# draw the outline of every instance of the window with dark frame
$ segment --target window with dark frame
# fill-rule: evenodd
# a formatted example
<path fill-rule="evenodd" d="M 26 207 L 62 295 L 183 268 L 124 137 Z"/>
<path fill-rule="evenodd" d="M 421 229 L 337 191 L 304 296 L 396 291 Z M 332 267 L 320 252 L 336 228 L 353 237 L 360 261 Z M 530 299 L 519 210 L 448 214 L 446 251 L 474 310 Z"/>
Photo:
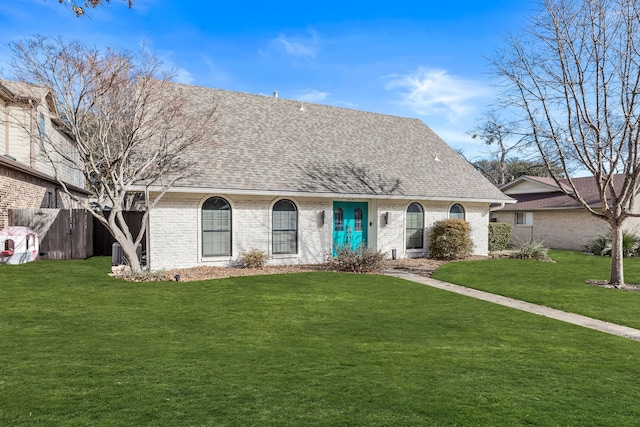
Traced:
<path fill-rule="evenodd" d="M 465 211 L 462 205 L 461 205 L 457 203 L 451 206 L 449 210 L 449 218 L 452 219 L 458 219 L 465 220 Z"/>
<path fill-rule="evenodd" d="M 297 210 L 295 204 L 289 200 L 283 199 L 275 203 L 273 207 L 272 218 L 272 254 L 297 254 Z"/>
<path fill-rule="evenodd" d="M 228 256 L 232 254 L 231 247 L 231 208 L 228 202 L 224 199 L 220 197 L 212 197 L 203 203 L 202 212 L 202 256 Z"/>
<path fill-rule="evenodd" d="M 424 211 L 420 204 L 414 202 L 409 205 L 406 212 L 406 249 L 424 249 Z"/>

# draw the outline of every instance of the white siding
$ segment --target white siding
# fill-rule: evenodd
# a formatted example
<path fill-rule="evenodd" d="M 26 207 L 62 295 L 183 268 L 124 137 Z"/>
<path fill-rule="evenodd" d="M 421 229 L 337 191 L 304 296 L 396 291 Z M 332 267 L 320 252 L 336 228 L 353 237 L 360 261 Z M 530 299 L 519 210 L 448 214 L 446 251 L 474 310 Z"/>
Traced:
<path fill-rule="evenodd" d="M 518 194 L 535 193 L 539 193 L 554 192 L 559 191 L 557 186 L 543 185 L 545 184 L 524 180 L 517 184 L 516 184 L 504 191 L 505 194 L 509 195 Z"/>

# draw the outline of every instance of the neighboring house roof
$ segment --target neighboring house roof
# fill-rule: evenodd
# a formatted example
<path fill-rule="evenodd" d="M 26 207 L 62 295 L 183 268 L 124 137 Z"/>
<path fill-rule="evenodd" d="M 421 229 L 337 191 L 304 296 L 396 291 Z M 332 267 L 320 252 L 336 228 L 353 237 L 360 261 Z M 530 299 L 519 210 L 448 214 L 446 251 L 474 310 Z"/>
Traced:
<path fill-rule="evenodd" d="M 216 101 L 218 118 L 213 126 L 211 139 L 201 147 L 186 153 L 186 157 L 197 164 L 203 174 L 177 182 L 172 191 L 268 194 L 306 194 L 363 197 L 417 198 L 421 199 L 496 202 L 514 202 L 481 175 L 478 171 L 420 120 L 373 113 L 265 96 L 176 84 L 175 88 L 190 98 L 195 106 L 211 106 L 212 100 Z"/>
<path fill-rule="evenodd" d="M 0 88 L 2 88 L 2 92 L 7 95 L 15 101 L 26 100 L 32 100 L 39 102 L 45 100 L 50 111 L 56 111 L 55 103 L 53 101 L 50 90 L 43 86 L 23 82 L 6 80 L 0 79 Z"/>
<path fill-rule="evenodd" d="M 581 209 L 584 207 L 573 198 L 561 191 L 559 186 L 552 179 L 527 176 L 523 176 L 501 187 L 504 192 L 513 198 L 517 200 L 517 203 L 507 206 L 503 210 L 525 211 L 536 210 L 565 209 Z M 578 193 L 591 207 L 597 208 L 602 206 L 598 190 L 596 185 L 595 178 L 591 176 L 572 179 Z M 535 182 L 540 184 L 539 191 L 532 191 L 524 193 L 514 192 L 518 185 L 524 181 Z M 618 188 L 622 187 L 625 177 L 622 173 L 614 176 L 614 185 Z M 563 179 L 559 182 L 568 192 L 573 193 L 567 179 Z M 549 187 L 556 190 L 551 192 Z"/>

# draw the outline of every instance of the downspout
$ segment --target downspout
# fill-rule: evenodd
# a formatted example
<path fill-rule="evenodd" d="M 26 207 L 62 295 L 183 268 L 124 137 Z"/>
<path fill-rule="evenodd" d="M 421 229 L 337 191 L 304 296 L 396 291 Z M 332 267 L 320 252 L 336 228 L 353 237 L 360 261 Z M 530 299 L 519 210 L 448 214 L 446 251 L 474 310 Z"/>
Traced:
<path fill-rule="evenodd" d="M 151 268 L 150 259 L 150 215 L 148 214 L 145 221 L 146 225 L 145 240 L 146 246 L 145 263 L 146 261 L 145 269 L 149 272 Z M 148 210 L 149 191 L 148 187 L 145 187 L 145 204 Z"/>
<path fill-rule="evenodd" d="M 4 102 L 5 112 L 4 124 L 5 142 L 5 154 L 6 154 L 10 155 L 10 142 L 9 137 L 10 139 L 9 128 L 10 130 L 9 121 L 10 117 L 9 112 L 9 104 L 7 101 L 5 104 Z"/>

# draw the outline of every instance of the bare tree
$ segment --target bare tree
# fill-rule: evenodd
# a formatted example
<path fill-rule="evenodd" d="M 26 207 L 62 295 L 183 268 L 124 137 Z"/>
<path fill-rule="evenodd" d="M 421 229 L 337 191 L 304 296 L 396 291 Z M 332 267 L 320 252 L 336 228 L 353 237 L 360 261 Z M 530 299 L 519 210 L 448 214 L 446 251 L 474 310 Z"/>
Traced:
<path fill-rule="evenodd" d="M 640 171 L 640 4 L 635 0 L 544 0 L 540 14 L 534 17 L 521 36 L 510 36 L 494 60 L 497 74 L 504 79 L 504 102 L 522 114 L 528 125 L 530 139 L 539 150 L 553 178 L 558 181 L 560 176 L 551 169 L 552 160 L 557 159 L 568 181 L 568 194 L 580 203 L 594 216 L 608 222 L 613 233 L 613 245 L 609 283 L 620 287 L 624 286 L 622 232 L 627 218 L 640 216 L 633 210 L 638 188 Z M 599 193 L 601 207 L 590 206 L 576 188 L 571 177 L 571 172 L 576 165 L 592 174 Z M 615 174 L 624 174 L 624 183 L 616 185 L 614 179 Z"/>
<path fill-rule="evenodd" d="M 519 151 L 523 148 L 525 141 L 523 137 L 516 134 L 515 125 L 502 119 L 497 111 L 493 110 L 486 113 L 482 122 L 475 128 L 467 133 L 474 139 L 479 139 L 489 146 L 495 146 L 496 150 L 491 155 L 498 161 L 491 165 L 496 166 L 498 170 L 494 170 L 495 177 L 494 184 L 501 185 L 507 183 L 507 162 L 509 155 Z"/>
<path fill-rule="evenodd" d="M 79 171 L 84 177 L 88 187 L 96 198 L 91 204 L 84 200 L 84 207 L 109 229 L 114 238 L 120 243 L 133 272 L 142 270 L 135 251 L 144 236 L 149 212 L 176 182 L 194 173 L 193 164 L 185 159 L 185 151 L 195 148 L 204 138 L 212 136 L 215 119 L 215 102 L 195 108 L 180 90 L 180 86 L 170 82 L 171 74 L 162 70 L 161 63 L 144 49 L 136 56 L 129 53 L 110 50 L 104 52 L 83 46 L 77 42 L 65 43 L 61 40 L 38 37 L 11 45 L 14 55 L 12 63 L 16 76 L 25 81 L 47 87 L 54 95 L 57 118 L 66 125 L 74 140 L 77 151 L 69 152 L 68 147 L 54 140 L 46 142 L 43 146 L 59 181 L 69 196 L 81 203 L 67 188 L 61 177 L 62 167 Z M 144 213 L 141 231 L 133 237 L 122 213 L 130 206 L 132 198 L 140 200 Z M 152 185 L 160 190 L 154 193 L 151 199 L 149 189 Z M 141 188 L 146 190 L 135 195 L 134 190 Z"/>
<path fill-rule="evenodd" d="M 86 1 L 78 0 L 57 0 L 62 4 L 69 4 L 72 10 L 76 15 L 78 17 L 85 16 L 87 8 L 96 8 L 103 5 L 110 2 L 110 0 L 84 0 Z M 128 3 L 129 8 L 131 8 L 133 4 L 133 0 L 122 0 Z"/>
<path fill-rule="evenodd" d="M 486 159 L 479 159 L 470 163 L 497 187 L 512 181 L 521 176 L 530 175 L 528 176 L 550 177 L 550 174 L 544 162 L 540 158 L 533 160 L 527 160 L 516 157 L 511 157 L 502 162 L 498 158 Z M 562 168 L 556 165 L 552 165 L 554 172 L 558 176 L 564 176 Z"/>

